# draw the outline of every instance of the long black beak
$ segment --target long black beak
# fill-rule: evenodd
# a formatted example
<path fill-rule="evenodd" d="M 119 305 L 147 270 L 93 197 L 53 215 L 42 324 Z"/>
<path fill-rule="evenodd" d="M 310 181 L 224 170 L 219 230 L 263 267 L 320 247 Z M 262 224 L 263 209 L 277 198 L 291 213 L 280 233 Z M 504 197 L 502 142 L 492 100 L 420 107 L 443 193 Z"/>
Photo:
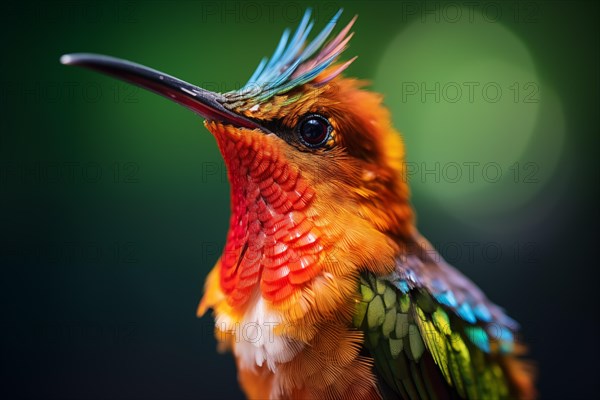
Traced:
<path fill-rule="evenodd" d="M 125 60 L 103 55 L 83 53 L 63 55 L 60 59 L 61 64 L 81 66 L 92 69 L 115 77 L 152 91 L 170 99 L 194 111 L 209 120 L 214 120 L 233 125 L 250 129 L 261 128 L 259 124 L 224 107 L 225 99 L 223 95 L 206 90 L 156 70 Z"/>

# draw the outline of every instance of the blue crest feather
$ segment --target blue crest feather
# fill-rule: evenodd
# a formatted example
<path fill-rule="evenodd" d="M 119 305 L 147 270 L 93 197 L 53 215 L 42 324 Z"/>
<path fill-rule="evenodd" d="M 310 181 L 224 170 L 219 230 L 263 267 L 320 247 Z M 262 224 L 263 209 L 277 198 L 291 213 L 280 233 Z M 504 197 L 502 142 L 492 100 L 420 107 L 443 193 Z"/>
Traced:
<path fill-rule="evenodd" d="M 226 94 L 226 96 L 236 100 L 250 99 L 262 102 L 276 95 L 284 93 L 304 84 L 311 82 L 328 67 L 333 64 L 345 49 L 352 35 L 348 33 L 356 18 L 355 16 L 350 22 L 337 36 L 324 46 L 339 19 L 343 10 L 341 9 L 333 16 L 326 26 L 311 42 L 306 42 L 315 22 L 310 20 L 312 11 L 309 7 L 305 13 L 295 32 L 290 39 L 290 29 L 285 30 L 271 58 L 263 58 L 247 83 L 240 89 Z M 342 72 L 356 58 L 353 58 L 339 67 L 323 78 L 316 84 L 324 84 Z"/>

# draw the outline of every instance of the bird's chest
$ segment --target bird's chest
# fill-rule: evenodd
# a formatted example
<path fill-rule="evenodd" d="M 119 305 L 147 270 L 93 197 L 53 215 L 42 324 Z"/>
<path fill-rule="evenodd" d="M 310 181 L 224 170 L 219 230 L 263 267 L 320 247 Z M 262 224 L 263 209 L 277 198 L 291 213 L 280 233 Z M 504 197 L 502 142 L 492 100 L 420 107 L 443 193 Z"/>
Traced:
<path fill-rule="evenodd" d="M 260 294 L 255 293 L 248 305 L 244 314 L 238 317 L 224 313 L 216 316 L 216 326 L 219 331 L 226 333 L 230 336 L 232 350 L 238 361 L 238 368 L 246 370 L 253 370 L 257 367 L 266 367 L 273 372 L 277 371 L 277 366 L 290 361 L 303 349 L 303 344 L 285 335 L 285 321 L 283 315 L 278 311 L 270 307 Z"/>

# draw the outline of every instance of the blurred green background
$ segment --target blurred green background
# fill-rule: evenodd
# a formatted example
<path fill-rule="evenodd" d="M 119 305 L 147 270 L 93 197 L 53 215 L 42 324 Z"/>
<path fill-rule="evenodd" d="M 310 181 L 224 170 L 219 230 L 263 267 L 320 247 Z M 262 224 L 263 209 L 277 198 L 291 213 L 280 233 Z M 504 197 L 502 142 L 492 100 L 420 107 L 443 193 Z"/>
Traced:
<path fill-rule="evenodd" d="M 457 2 L 252 2 L 152 1 L 82 2 L 78 1 L 8 2 L 1 6 L 3 48 L 1 85 L 0 190 L 2 238 L 0 242 L 1 290 L 3 309 L 0 362 L 3 398 L 84 399 L 147 399 L 240 398 L 231 356 L 216 353 L 211 317 L 194 317 L 204 281 L 224 242 L 228 220 L 228 184 L 216 145 L 197 116 L 167 100 L 93 72 L 59 65 L 59 55 L 70 52 L 97 52 L 134 60 L 212 90 L 224 91 L 241 87 L 262 57 L 272 52 L 284 27 L 297 25 L 305 7 L 313 6 L 318 28 L 342 5 L 344 21 L 359 13 L 355 36 L 345 57 L 360 55 L 347 74 L 370 80 L 374 89 L 383 93 L 407 145 L 409 172 L 420 229 L 449 260 L 468 275 L 523 325 L 523 332 L 540 369 L 539 386 L 544 398 L 588 398 L 597 392 L 598 314 L 596 258 L 598 215 L 598 8 L 596 2 L 487 1 Z"/>

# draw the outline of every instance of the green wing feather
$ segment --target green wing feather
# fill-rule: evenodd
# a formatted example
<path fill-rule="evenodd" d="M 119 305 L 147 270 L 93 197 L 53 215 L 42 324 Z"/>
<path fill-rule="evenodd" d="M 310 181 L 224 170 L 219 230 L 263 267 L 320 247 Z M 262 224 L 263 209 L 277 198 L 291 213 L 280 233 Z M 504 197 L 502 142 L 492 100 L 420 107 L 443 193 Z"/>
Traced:
<path fill-rule="evenodd" d="M 492 354 L 484 352 L 476 343 L 488 340 L 484 330 L 476 324 L 469 324 L 438 303 L 425 288 L 416 288 L 404 293 L 395 286 L 392 281 L 367 274 L 361 277 L 359 291 L 361 295 L 356 305 L 354 325 L 366 333 L 366 346 L 373 355 L 377 369 L 383 380 L 399 397 L 407 399 L 461 398 L 468 399 L 501 399 L 509 397 L 509 390 L 502 369 Z M 428 367 L 427 363 L 434 364 L 436 368 Z"/>

